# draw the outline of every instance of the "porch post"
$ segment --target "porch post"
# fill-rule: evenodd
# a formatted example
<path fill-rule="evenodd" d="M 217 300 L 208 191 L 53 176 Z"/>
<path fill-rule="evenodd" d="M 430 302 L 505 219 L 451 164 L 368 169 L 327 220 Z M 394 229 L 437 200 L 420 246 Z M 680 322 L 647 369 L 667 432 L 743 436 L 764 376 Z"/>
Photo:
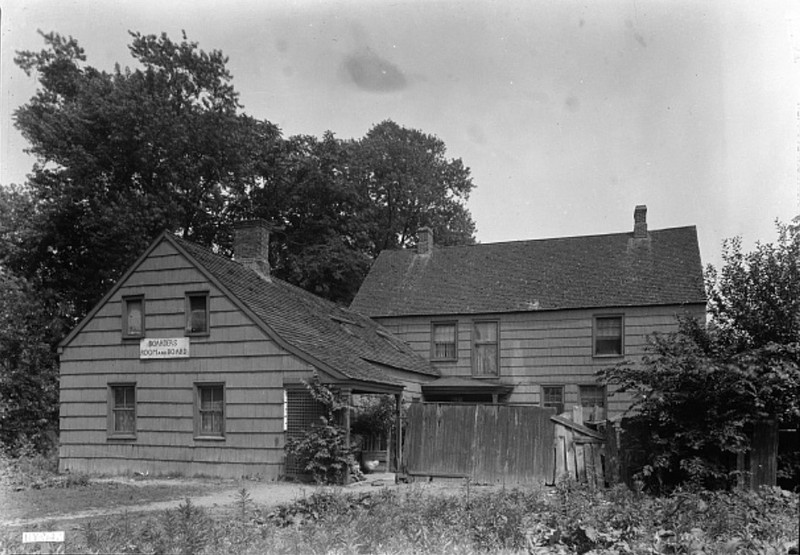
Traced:
<path fill-rule="evenodd" d="M 347 450 L 349 451 L 351 447 L 351 434 L 350 430 L 351 424 L 352 389 L 341 389 L 346 406 L 344 414 L 345 444 Z M 350 482 L 350 473 L 351 469 L 348 467 L 345 472 L 344 483 L 347 486 Z"/>
<path fill-rule="evenodd" d="M 396 439 L 395 454 L 395 464 L 396 482 L 397 480 L 397 475 L 401 472 L 402 450 L 402 421 L 401 416 L 402 394 L 395 394 L 396 411 L 395 418 Z"/>

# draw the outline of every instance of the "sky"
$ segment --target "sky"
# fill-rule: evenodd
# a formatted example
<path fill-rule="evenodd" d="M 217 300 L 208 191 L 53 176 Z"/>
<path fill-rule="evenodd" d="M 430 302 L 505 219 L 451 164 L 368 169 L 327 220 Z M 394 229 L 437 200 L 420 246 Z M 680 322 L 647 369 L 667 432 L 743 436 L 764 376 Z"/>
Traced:
<path fill-rule="evenodd" d="M 36 91 L 36 83 L 12 63 L 16 51 L 43 49 L 38 30 L 74 36 L 86 52 L 88 65 L 111 71 L 116 63 L 131 67 L 128 30 L 180 39 L 182 30 L 204 50 L 223 50 L 246 114 L 278 124 L 285 135 L 334 133 L 339 138 L 359 138 L 385 118 L 439 137 L 446 144 L 448 158 L 459 158 L 470 168 L 475 187 L 467 205 L 477 225 L 477 239 L 482 243 L 631 231 L 635 204 L 647 204 L 650 229 L 697 225 L 703 262 L 719 265 L 722 240 L 739 235 L 748 251 L 756 243 L 776 240 L 775 219 L 787 222 L 800 213 L 800 3 L 791 1 L 705 0 L 504 1 L 254 0 L 0 0 L 0 184 L 23 183 L 34 161 L 24 153 L 26 142 L 13 127 L 13 112 Z"/>

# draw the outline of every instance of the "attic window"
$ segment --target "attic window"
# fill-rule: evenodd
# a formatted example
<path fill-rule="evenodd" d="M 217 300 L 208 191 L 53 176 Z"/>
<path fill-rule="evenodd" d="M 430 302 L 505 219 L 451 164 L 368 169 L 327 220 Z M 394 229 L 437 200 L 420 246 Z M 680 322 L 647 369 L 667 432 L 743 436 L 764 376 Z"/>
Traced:
<path fill-rule="evenodd" d="M 209 313 L 208 292 L 200 292 L 198 293 L 187 293 L 186 298 L 186 324 L 185 329 L 186 335 L 193 335 L 197 336 L 209 334 Z"/>
<path fill-rule="evenodd" d="M 141 295 L 133 297 L 123 297 L 122 332 L 124 338 L 139 338 L 144 337 L 144 296 Z"/>

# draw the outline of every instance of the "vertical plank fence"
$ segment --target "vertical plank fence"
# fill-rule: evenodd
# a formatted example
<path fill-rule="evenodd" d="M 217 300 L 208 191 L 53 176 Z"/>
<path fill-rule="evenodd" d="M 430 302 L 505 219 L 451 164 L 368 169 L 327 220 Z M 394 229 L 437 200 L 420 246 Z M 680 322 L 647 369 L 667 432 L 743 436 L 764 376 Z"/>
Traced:
<path fill-rule="evenodd" d="M 480 483 L 498 483 L 519 484 L 549 482 L 554 475 L 553 456 L 554 427 L 551 420 L 552 410 L 533 406 L 435 404 L 415 403 L 409 408 L 404 455 L 404 467 L 407 474 L 413 478 L 429 477 L 440 478 L 467 478 Z"/>
<path fill-rule="evenodd" d="M 464 478 L 480 483 L 524 484 L 539 483 L 551 484 L 564 477 L 599 487 L 615 480 L 616 458 L 610 468 L 606 460 L 606 435 L 581 424 L 581 415 L 553 415 L 552 410 L 534 406 L 413 403 L 409 409 L 403 460 L 404 472 L 413 479 L 440 478 Z"/>

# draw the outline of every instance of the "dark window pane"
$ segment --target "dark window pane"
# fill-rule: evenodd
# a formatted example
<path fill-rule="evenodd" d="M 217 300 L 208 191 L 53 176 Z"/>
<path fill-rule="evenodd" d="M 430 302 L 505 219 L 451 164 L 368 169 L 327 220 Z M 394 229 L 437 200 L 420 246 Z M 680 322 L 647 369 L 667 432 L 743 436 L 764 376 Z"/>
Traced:
<path fill-rule="evenodd" d="M 597 355 L 609 355 L 622 354 L 622 317 L 611 317 L 609 318 L 597 318 L 595 324 L 595 346 L 594 353 Z"/>
<path fill-rule="evenodd" d="M 189 316 L 187 324 L 187 330 L 191 333 L 204 333 L 208 331 L 207 312 L 207 296 L 203 295 L 194 295 L 189 297 Z"/>

